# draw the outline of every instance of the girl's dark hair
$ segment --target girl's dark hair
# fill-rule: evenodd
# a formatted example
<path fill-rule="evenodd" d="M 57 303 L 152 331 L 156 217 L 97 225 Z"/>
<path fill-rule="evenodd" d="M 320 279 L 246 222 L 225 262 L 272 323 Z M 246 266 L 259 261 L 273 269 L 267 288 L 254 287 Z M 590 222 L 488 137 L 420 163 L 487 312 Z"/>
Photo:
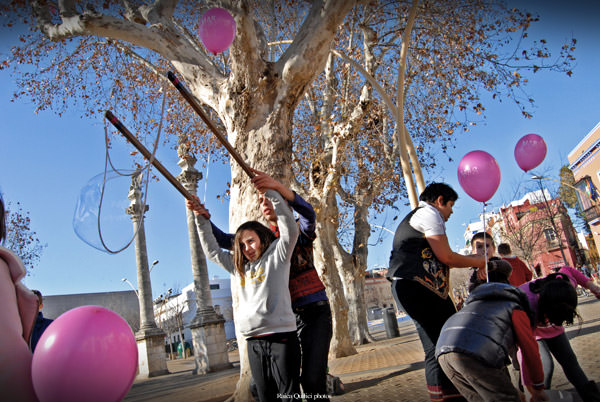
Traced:
<path fill-rule="evenodd" d="M 4 241 L 6 237 L 6 224 L 5 209 L 3 199 L 1 193 L 0 196 L 0 243 L 4 242 Z"/>
<path fill-rule="evenodd" d="M 456 201 L 459 195 L 448 184 L 444 183 L 433 182 L 426 186 L 426 187 L 419 197 L 419 201 L 431 202 L 435 202 L 439 196 L 442 196 L 443 201 L 444 205 L 451 201 Z"/>
<path fill-rule="evenodd" d="M 248 261 L 243 252 L 241 245 L 241 240 L 240 238 L 243 231 L 248 230 L 254 231 L 257 235 L 261 243 L 259 258 L 276 238 L 273 232 L 268 228 L 259 222 L 257 221 L 248 221 L 239 226 L 235 234 L 233 248 L 233 255 L 234 265 L 236 270 L 243 279 L 245 273 L 244 266 Z"/>
<path fill-rule="evenodd" d="M 530 290 L 539 294 L 537 319 L 539 323 L 543 323 L 547 321 L 554 325 L 573 324 L 574 318 L 578 315 L 576 310 L 578 302 L 576 290 L 569 280 L 568 276 L 562 273 L 553 273 L 530 284 Z"/>

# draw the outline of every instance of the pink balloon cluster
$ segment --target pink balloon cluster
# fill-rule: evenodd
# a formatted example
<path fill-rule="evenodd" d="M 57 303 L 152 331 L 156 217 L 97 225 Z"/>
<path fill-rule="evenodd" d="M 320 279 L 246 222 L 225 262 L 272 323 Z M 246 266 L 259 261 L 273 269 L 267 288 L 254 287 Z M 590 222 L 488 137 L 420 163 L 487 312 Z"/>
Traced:
<path fill-rule="evenodd" d="M 234 19 L 227 9 L 219 8 L 212 8 L 201 16 L 199 26 L 199 34 L 202 42 L 207 50 L 214 54 L 217 54 L 226 51 L 232 43 L 236 33 L 236 24 Z"/>
<path fill-rule="evenodd" d="M 501 175 L 499 165 L 492 155 L 484 151 L 473 151 L 466 154 L 459 163 L 458 172 L 458 177 L 459 183 L 463 189 L 469 196 L 477 201 L 484 202 L 488 201 L 496 192 L 500 182 Z M 529 134 L 524 136 L 517 142 L 514 153 L 516 161 L 520 168 L 526 172 L 538 166 L 544 159 L 546 155 L 546 145 L 542 137 L 536 134 Z"/>
<path fill-rule="evenodd" d="M 130 389 L 136 375 L 138 355 L 136 340 L 127 322 L 117 314 L 110 310 L 99 306 L 83 306 L 68 311 L 57 318 L 46 330 L 41 337 L 34 352 L 32 364 L 32 378 L 35 392 L 41 402 L 114 402 L 121 401 Z"/>

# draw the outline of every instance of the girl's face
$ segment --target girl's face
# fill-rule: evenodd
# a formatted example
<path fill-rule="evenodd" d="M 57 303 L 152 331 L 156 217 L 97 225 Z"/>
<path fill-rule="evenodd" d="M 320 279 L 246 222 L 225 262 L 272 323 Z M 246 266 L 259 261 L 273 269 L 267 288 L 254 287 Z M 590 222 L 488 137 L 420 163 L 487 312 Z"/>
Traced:
<path fill-rule="evenodd" d="M 272 202 L 266 197 L 262 194 L 259 198 L 260 208 L 263 215 L 266 220 L 270 223 L 277 222 L 277 216 L 274 209 Z"/>
<path fill-rule="evenodd" d="M 261 247 L 261 243 L 260 239 L 255 231 L 251 230 L 242 230 L 240 237 L 240 246 L 245 257 L 248 261 L 252 262 L 257 260 L 261 256 L 262 252 Z"/>

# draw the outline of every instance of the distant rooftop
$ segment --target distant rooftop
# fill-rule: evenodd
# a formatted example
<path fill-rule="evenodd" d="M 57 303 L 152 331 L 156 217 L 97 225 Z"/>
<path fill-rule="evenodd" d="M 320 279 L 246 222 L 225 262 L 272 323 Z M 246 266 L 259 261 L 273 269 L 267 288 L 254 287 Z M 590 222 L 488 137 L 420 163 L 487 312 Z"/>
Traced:
<path fill-rule="evenodd" d="M 581 147 L 584 142 L 589 139 L 589 138 L 596 130 L 600 128 L 600 121 L 582 140 L 578 143 L 568 155 L 568 159 L 570 159 L 576 150 L 580 147 Z"/>
<path fill-rule="evenodd" d="M 540 202 L 543 200 L 542 190 L 536 190 L 528 193 L 523 197 L 519 200 L 512 201 L 508 206 L 516 207 L 524 204 L 528 200 L 532 204 Z M 543 189 L 544 192 L 547 199 L 552 199 L 552 197 L 547 189 Z"/>

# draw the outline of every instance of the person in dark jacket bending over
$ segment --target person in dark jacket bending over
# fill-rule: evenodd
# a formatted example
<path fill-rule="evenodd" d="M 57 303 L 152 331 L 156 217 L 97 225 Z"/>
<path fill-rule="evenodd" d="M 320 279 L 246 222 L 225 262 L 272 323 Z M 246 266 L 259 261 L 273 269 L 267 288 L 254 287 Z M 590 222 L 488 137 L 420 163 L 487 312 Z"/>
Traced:
<path fill-rule="evenodd" d="M 256 174 L 252 181 L 261 192 L 271 189 L 279 192 L 298 215 L 300 234 L 292 256 L 289 283 L 292 306 L 297 322 L 297 331 L 302 351 L 301 364 L 302 369 L 300 381 L 303 393 L 313 399 L 327 400 L 326 380 L 327 376 L 327 366 L 329 347 L 332 334 L 332 320 L 331 311 L 325 288 L 316 271 L 313 261 L 313 242 L 316 237 L 316 214 L 311 205 L 294 192 L 267 174 L 253 169 Z M 274 211 L 272 203 L 265 197 L 260 197 L 260 208 L 272 231 L 278 236 L 277 216 Z M 220 247 L 230 250 L 234 235 L 225 233 L 211 223 L 214 235 Z"/>
<path fill-rule="evenodd" d="M 425 372 L 427 387 L 431 401 L 455 401 L 464 400 L 441 369 L 435 356 L 435 347 L 441 328 L 445 322 L 456 310 L 449 296 L 449 267 L 478 267 L 480 275 L 485 276 L 485 256 L 459 254 L 451 251 L 445 229 L 445 223 L 453 212 L 453 207 L 458 195 L 451 187 L 444 183 L 430 183 L 422 193 L 419 205 L 405 217 L 398 227 L 395 233 L 387 277 L 392 281 L 392 292 L 396 301 L 414 321 L 425 352 Z"/>
<path fill-rule="evenodd" d="M 533 334 L 534 319 L 525 293 L 507 282 L 513 268 L 505 261 L 501 260 L 496 263 L 509 265 L 506 270 L 498 269 L 489 272 L 490 283 L 476 284 L 462 309 L 447 320 L 442 329 L 436 346 L 436 355 L 443 370 L 464 397 L 470 402 L 496 401 L 521 402 L 519 392 L 513 385 L 506 366 L 510 362 L 509 357 L 515 354 L 517 346 L 521 351 L 532 379 L 524 384 L 531 394 L 533 402 L 548 400 L 544 387 L 544 374 L 536 341 Z"/>

